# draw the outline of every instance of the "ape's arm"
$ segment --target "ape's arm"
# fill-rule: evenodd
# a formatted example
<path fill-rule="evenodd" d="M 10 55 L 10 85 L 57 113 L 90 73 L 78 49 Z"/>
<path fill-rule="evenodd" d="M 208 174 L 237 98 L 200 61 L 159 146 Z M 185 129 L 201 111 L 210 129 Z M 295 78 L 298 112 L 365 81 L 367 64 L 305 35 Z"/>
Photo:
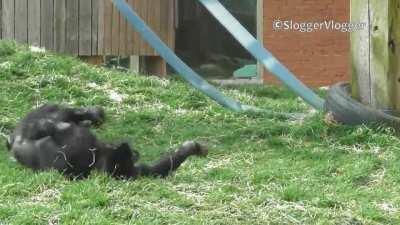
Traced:
<path fill-rule="evenodd" d="M 104 122 L 105 116 L 104 110 L 100 107 L 89 107 L 85 108 L 67 108 L 65 111 L 66 115 L 65 122 L 73 122 L 77 124 L 86 125 L 84 126 L 95 124 L 95 125 L 99 125 Z"/>
<path fill-rule="evenodd" d="M 53 137 L 57 134 L 59 134 L 67 130 L 72 126 L 71 123 L 61 122 L 56 122 L 49 119 L 41 119 L 34 123 L 32 123 L 32 124 L 31 130 L 30 128 L 28 133 L 27 131 L 27 139 L 32 140 L 37 140 L 41 139 L 45 137 Z"/>
<path fill-rule="evenodd" d="M 141 176 L 147 176 L 164 177 L 168 176 L 171 172 L 175 171 L 189 156 L 193 155 L 202 156 L 207 156 L 208 152 L 207 148 L 194 141 L 188 141 L 183 144 L 177 151 L 163 157 L 157 162 L 151 166 L 140 164 L 142 165 L 135 166 Z"/>

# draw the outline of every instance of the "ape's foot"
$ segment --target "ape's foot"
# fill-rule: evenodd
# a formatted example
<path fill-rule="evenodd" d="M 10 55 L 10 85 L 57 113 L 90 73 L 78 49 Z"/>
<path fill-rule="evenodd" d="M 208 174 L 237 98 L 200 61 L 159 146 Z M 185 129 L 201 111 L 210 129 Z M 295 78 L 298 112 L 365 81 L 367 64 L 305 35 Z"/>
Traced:
<path fill-rule="evenodd" d="M 92 123 L 94 125 L 98 126 L 102 124 L 105 120 L 105 113 L 103 108 L 99 107 L 89 107 L 85 109 L 87 110 L 85 111 L 89 114 L 89 118 L 88 118 Z"/>
<path fill-rule="evenodd" d="M 6 144 L 7 150 L 11 150 L 12 142 L 11 138 L 12 137 L 8 136 L 6 138 Z"/>
<path fill-rule="evenodd" d="M 92 121 L 88 120 L 84 120 L 84 121 L 79 122 L 79 126 L 80 126 L 84 127 L 89 128 L 93 125 Z"/>
<path fill-rule="evenodd" d="M 195 141 L 186 141 L 182 146 L 183 148 L 192 149 L 194 155 L 195 155 L 199 156 L 204 157 L 208 155 L 208 150 L 207 146 L 206 146 Z"/>

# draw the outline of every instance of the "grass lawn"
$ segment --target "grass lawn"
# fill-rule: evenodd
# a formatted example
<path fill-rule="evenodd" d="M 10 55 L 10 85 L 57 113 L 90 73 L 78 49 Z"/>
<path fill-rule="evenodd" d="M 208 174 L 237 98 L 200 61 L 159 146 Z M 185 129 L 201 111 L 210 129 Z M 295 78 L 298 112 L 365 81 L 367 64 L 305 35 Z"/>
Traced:
<path fill-rule="evenodd" d="M 108 141 L 129 140 L 142 154 L 142 161 L 149 162 L 186 140 L 195 139 L 208 143 L 211 154 L 206 158 L 191 158 L 172 176 L 166 179 L 139 179 L 135 181 L 123 181 L 115 180 L 100 173 L 93 173 L 88 180 L 69 181 L 55 171 L 35 173 L 11 160 L 4 144 L 5 139 L 0 137 L 0 224 L 78 224 L 293 224 L 400 224 L 400 141 L 396 132 L 387 127 L 369 126 L 349 127 L 324 122 L 324 116 L 316 113 L 302 120 L 289 120 L 261 114 L 237 114 L 224 109 L 178 79 L 162 80 L 151 77 L 143 77 L 86 65 L 73 58 L 33 52 L 9 43 L 0 42 L 0 133 L 5 137 L 24 114 L 36 106 L 48 102 L 62 103 L 80 106 L 99 105 L 105 107 L 108 114 L 107 122 L 95 132 L 101 137 Z M 224 88 L 223 92 L 245 103 L 284 112 L 304 112 L 310 115 L 310 109 L 294 95 L 283 89 L 272 87 L 247 86 L 238 88 Z"/>

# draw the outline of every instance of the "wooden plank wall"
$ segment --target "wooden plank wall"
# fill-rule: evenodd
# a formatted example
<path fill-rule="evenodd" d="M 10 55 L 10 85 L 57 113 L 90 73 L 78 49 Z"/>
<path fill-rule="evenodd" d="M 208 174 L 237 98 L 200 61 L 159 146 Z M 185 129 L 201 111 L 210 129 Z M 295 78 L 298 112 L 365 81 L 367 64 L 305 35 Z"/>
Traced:
<path fill-rule="evenodd" d="M 22 43 L 43 47 L 49 50 L 74 55 L 88 56 L 105 55 L 114 55 L 127 56 L 131 55 L 156 56 L 156 52 L 145 43 L 113 6 L 111 0 L 0 0 L 1 14 L 0 33 L 1 39 L 10 39 Z M 175 44 L 175 12 L 176 0 L 126 0 L 161 38 L 174 50 Z"/>
<path fill-rule="evenodd" d="M 99 43 L 99 51 L 104 50 L 106 55 L 120 55 L 124 56 L 129 55 L 134 55 L 153 56 L 157 55 L 155 51 L 142 40 L 137 33 L 133 31 L 124 18 L 122 18 L 117 9 L 113 7 L 111 1 L 107 0 L 100 6 L 99 15 L 100 15 L 99 28 L 104 32 L 104 36 L 98 38 L 103 38 Z M 170 48 L 175 49 L 175 21 L 176 23 L 175 12 L 176 0 L 126 0 L 148 24 L 161 38 Z"/>

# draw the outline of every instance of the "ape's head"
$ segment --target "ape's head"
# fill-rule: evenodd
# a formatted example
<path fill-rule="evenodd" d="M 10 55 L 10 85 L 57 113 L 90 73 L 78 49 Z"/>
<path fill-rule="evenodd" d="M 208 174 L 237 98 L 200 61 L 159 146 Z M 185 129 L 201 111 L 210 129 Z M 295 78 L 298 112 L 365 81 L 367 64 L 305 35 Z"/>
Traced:
<path fill-rule="evenodd" d="M 119 178 L 133 178 L 137 176 L 137 171 L 135 171 L 135 167 L 134 166 L 135 162 L 137 162 L 139 158 L 139 153 L 136 151 L 131 149 L 130 145 L 127 143 L 121 143 L 121 144 L 113 146 L 111 152 L 108 159 L 107 158 L 108 164 L 108 169 L 107 169 L 112 175 L 113 176 Z"/>

